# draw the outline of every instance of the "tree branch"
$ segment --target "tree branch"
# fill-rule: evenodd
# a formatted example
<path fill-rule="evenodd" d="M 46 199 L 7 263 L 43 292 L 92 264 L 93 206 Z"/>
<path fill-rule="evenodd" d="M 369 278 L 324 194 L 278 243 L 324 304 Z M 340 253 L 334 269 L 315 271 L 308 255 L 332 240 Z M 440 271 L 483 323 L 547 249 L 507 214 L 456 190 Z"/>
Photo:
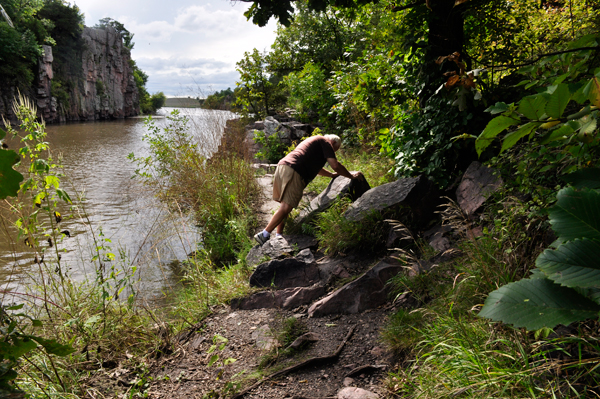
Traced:
<path fill-rule="evenodd" d="M 497 66 L 493 66 L 490 68 L 496 68 L 507 69 L 518 68 L 534 64 L 543 58 L 546 57 L 563 54 L 575 52 L 585 50 L 600 50 L 600 46 L 594 46 L 592 47 L 583 47 L 575 49 L 561 51 L 544 54 L 540 55 L 536 59 L 520 64 L 515 65 L 513 64 L 508 64 Z"/>

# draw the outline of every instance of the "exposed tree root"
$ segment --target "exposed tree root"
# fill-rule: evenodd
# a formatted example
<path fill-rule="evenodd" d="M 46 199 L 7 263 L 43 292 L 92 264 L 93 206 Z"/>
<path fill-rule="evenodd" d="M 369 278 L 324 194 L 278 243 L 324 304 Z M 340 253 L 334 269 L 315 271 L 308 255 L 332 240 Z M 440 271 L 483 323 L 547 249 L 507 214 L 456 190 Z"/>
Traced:
<path fill-rule="evenodd" d="M 276 377 L 290 373 L 309 366 L 312 366 L 330 362 L 336 360 L 339 356 L 343 348 L 352 335 L 356 328 L 356 326 L 352 326 L 342 342 L 332 354 L 328 356 L 314 357 L 297 364 L 276 372 L 259 381 L 230 398 L 233 399 L 240 399 L 245 396 L 245 395 L 265 382 L 270 380 Z"/>

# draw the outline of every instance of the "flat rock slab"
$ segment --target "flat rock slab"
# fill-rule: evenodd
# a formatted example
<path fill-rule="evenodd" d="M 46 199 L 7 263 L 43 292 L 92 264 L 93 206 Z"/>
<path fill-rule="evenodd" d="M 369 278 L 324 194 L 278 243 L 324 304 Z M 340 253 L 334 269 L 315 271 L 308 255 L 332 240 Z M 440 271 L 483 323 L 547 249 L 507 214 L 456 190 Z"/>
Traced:
<path fill-rule="evenodd" d="M 274 291 L 264 291 L 253 294 L 247 297 L 232 299 L 230 305 L 232 310 L 248 310 L 273 308 L 292 309 L 300 306 L 309 304 L 326 293 L 325 286 L 318 284 L 308 287 L 297 287 Z"/>
<path fill-rule="evenodd" d="M 318 266 L 312 257 L 312 262 L 306 262 L 311 260 L 311 256 L 305 254 L 310 250 L 306 249 L 300 253 L 298 258 L 288 258 L 280 260 L 274 260 L 258 265 L 256 269 L 250 278 L 250 286 L 255 287 L 267 288 L 270 287 L 280 289 L 295 287 L 305 287 L 310 286 L 320 281 L 320 276 Z"/>
<path fill-rule="evenodd" d="M 474 161 L 467 169 L 463 176 L 460 184 L 456 192 L 457 202 L 465 214 L 470 217 L 481 207 L 491 193 L 499 189 L 503 182 L 498 172 L 476 161 Z"/>
<path fill-rule="evenodd" d="M 353 203 L 366 192 L 372 188 L 364 177 L 361 179 L 351 179 L 341 176 L 331 180 L 327 188 L 311 201 L 308 207 L 302 210 L 296 220 L 297 223 L 305 223 L 311 220 L 318 214 L 328 209 L 333 204 L 336 199 L 347 195 Z"/>
<path fill-rule="evenodd" d="M 249 252 L 246 258 L 247 264 L 250 266 L 254 266 L 267 260 L 280 259 L 292 256 L 297 252 L 301 251 L 308 248 L 316 248 L 318 244 L 317 240 L 312 237 L 301 235 L 285 235 L 282 237 L 276 237 L 272 235 L 271 239 L 261 246 L 256 244 Z"/>
<path fill-rule="evenodd" d="M 403 178 L 391 183 L 384 184 L 373 188 L 366 192 L 355 202 L 351 206 L 344 214 L 345 218 L 351 221 L 359 221 L 374 211 L 382 211 L 393 207 L 402 206 L 408 206 L 414 211 L 420 214 L 431 207 L 433 199 L 432 192 L 432 185 L 425 177 L 421 176 L 413 178 Z"/>
<path fill-rule="evenodd" d="M 331 314 L 352 314 L 361 312 L 365 310 L 375 308 L 387 302 L 389 289 L 386 284 L 389 279 L 397 274 L 402 270 L 402 266 L 398 263 L 388 263 L 382 260 L 360 277 L 311 305 L 308 311 L 309 317 L 319 317 Z"/>

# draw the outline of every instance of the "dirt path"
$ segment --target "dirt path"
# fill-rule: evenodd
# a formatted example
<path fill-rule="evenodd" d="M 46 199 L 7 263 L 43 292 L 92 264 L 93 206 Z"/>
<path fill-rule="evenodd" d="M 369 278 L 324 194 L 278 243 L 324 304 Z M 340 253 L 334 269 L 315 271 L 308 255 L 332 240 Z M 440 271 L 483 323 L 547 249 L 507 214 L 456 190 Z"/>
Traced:
<path fill-rule="evenodd" d="M 272 184 L 273 174 L 267 174 L 257 178 L 257 180 L 262 189 L 261 198 L 261 205 L 259 210 L 258 219 L 259 223 L 258 224 L 261 230 L 267 225 L 271 218 L 273 214 L 279 207 L 279 203 L 278 203 L 272 199 Z"/>
<path fill-rule="evenodd" d="M 174 345 L 174 352 L 149 364 L 143 382 L 138 371 L 120 367 L 106 371 L 103 378 L 98 378 L 96 387 L 111 397 L 125 398 L 136 392 L 154 399 L 204 398 L 231 397 L 234 393 L 232 386 L 238 392 L 277 371 L 314 357 L 331 356 L 351 329 L 355 329 L 335 361 L 307 367 L 265 382 L 245 395 L 246 399 L 271 398 L 337 398 L 337 393 L 346 386 L 362 388 L 377 394 L 382 398 L 386 397 L 385 380 L 389 371 L 397 367 L 395 358 L 381 341 L 380 334 L 390 311 L 389 306 L 352 315 L 335 315 L 319 318 L 308 318 L 306 305 L 287 312 L 279 309 L 242 310 L 232 311 L 228 306 L 213 309 L 213 313 L 194 328 L 171 340 Z M 283 355 L 285 350 L 277 340 L 284 325 L 293 319 L 297 320 L 294 325 L 303 332 L 312 332 L 317 340 L 290 355 Z M 263 188 L 262 203 L 258 217 L 263 229 L 279 205 L 271 199 L 272 175 L 267 174 L 257 179 Z M 260 366 L 268 359 L 272 359 L 264 369 Z"/>

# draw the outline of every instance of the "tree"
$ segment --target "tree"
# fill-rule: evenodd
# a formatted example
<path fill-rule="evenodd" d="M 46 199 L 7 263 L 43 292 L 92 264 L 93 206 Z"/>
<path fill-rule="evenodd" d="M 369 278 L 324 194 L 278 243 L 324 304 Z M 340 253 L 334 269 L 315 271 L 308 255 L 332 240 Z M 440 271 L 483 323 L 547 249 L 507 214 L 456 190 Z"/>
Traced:
<path fill-rule="evenodd" d="M 84 41 L 82 35 L 83 29 L 84 17 L 77 5 L 72 5 L 62 0 L 47 0 L 37 14 L 39 18 L 50 20 L 53 22 L 53 27 L 50 31 L 50 34 L 56 43 L 53 53 L 54 58 L 53 65 L 53 70 L 56 78 L 66 83 L 70 81 L 73 77 L 79 77 L 82 73 L 82 54 L 84 46 Z"/>
<path fill-rule="evenodd" d="M 150 97 L 150 101 L 152 109 L 152 112 L 156 112 L 159 109 L 163 107 L 166 101 L 166 97 L 164 93 L 162 92 L 157 92 Z"/>
<path fill-rule="evenodd" d="M 256 117 L 261 118 L 272 114 L 278 105 L 284 104 L 284 100 L 281 94 L 281 89 L 278 85 L 280 79 L 269 71 L 270 60 L 269 55 L 265 53 L 261 53 L 255 48 L 252 53 L 246 52 L 243 59 L 237 63 L 237 69 L 240 74 L 241 81 L 236 83 L 240 89 L 237 98 L 237 103 L 242 107 L 242 111 L 246 114 L 254 114 Z"/>

